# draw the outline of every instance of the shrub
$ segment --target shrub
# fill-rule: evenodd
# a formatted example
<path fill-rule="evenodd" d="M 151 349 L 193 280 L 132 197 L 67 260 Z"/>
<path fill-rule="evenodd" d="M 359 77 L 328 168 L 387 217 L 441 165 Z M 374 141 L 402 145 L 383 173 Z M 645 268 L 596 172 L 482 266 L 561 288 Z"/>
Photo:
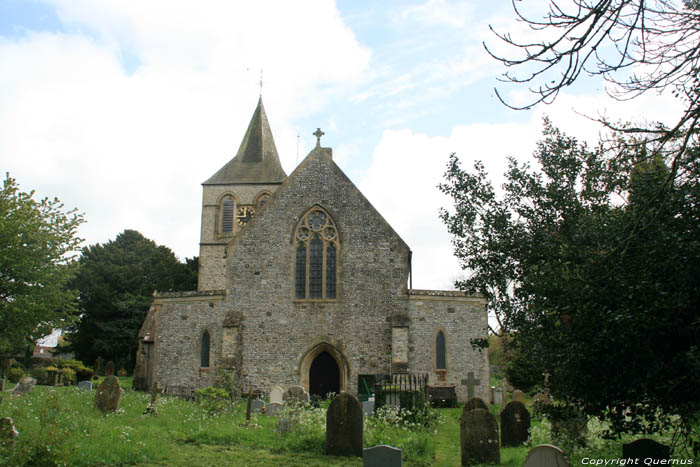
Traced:
<path fill-rule="evenodd" d="M 216 388 L 211 386 L 206 387 L 195 391 L 195 395 L 196 399 L 206 412 L 212 415 L 216 415 L 231 409 L 230 402 L 230 396 L 226 390 L 220 388 Z"/>
<path fill-rule="evenodd" d="M 72 385 L 76 383 L 75 378 L 76 380 L 76 372 L 74 369 L 70 368 L 64 368 L 60 370 L 63 375 L 64 379 L 64 384 L 67 385 Z"/>
<path fill-rule="evenodd" d="M 53 385 L 53 377 L 52 373 L 47 369 L 50 367 L 36 367 L 31 370 L 31 376 L 37 380 L 37 384 L 44 385 Z"/>
<path fill-rule="evenodd" d="M 86 367 L 83 367 L 76 369 L 77 380 L 80 381 L 88 381 L 92 378 L 94 374 L 94 370 L 91 369 Z"/>
<path fill-rule="evenodd" d="M 25 375 L 24 371 L 20 368 L 16 367 L 13 367 L 8 371 L 7 376 L 8 380 L 13 383 L 18 383 L 20 379 L 22 379 Z"/>
<path fill-rule="evenodd" d="M 123 377 L 127 376 L 127 370 L 123 368 L 121 368 L 117 373 L 117 374 L 119 377 Z"/>

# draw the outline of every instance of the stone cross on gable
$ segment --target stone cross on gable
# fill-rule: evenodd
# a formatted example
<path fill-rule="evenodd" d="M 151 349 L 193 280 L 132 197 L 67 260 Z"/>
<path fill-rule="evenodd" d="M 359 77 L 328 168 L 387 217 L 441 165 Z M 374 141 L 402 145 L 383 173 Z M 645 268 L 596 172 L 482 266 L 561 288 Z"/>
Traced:
<path fill-rule="evenodd" d="M 476 386 L 480 385 L 480 380 L 475 378 L 473 372 L 468 372 L 467 378 L 461 380 L 461 384 L 467 386 L 467 394 L 469 400 L 475 396 L 475 390 L 474 392 Z"/>
<path fill-rule="evenodd" d="M 317 137 L 317 147 L 320 147 L 320 139 L 325 133 L 320 130 L 322 129 L 318 128 L 317 128 L 316 132 L 313 133 L 313 135 Z"/>

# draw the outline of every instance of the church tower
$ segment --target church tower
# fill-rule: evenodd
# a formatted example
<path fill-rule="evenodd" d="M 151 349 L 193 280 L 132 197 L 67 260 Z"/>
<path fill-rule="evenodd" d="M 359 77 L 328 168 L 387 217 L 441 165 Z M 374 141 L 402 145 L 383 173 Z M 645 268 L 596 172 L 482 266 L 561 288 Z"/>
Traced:
<path fill-rule="evenodd" d="M 282 168 L 261 97 L 236 155 L 203 184 L 203 192 L 198 281 L 198 291 L 225 289 L 226 269 L 226 247 L 232 239 L 267 201 L 287 176 Z"/>

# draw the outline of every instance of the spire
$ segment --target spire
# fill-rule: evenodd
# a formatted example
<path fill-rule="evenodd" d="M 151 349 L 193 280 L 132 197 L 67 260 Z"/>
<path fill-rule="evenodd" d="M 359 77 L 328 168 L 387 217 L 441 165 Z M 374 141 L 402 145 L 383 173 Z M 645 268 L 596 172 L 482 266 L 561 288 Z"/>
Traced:
<path fill-rule="evenodd" d="M 282 168 L 261 97 L 256 108 L 236 156 L 204 183 L 204 185 L 247 183 L 280 183 L 286 178 L 286 174 Z"/>

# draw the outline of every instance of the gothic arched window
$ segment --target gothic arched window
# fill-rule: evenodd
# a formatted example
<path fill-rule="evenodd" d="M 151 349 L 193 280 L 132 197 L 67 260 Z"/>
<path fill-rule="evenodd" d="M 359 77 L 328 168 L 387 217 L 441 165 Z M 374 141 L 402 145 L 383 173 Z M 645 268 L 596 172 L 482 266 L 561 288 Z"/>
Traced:
<path fill-rule="evenodd" d="M 201 356 L 200 367 L 204 368 L 208 368 L 210 365 L 210 337 L 209 332 L 205 330 L 202 335 L 201 344 Z"/>
<path fill-rule="evenodd" d="M 221 212 L 221 233 L 233 233 L 234 225 L 234 215 L 235 203 L 233 198 L 230 195 L 223 198 L 221 202 L 220 208 Z"/>
<path fill-rule="evenodd" d="M 436 357 L 436 370 L 446 370 L 446 340 L 445 335 L 441 329 L 437 334 L 436 339 L 435 345 Z"/>
<path fill-rule="evenodd" d="M 336 227 L 330 216 L 321 207 L 314 207 L 305 215 L 297 228 L 295 235 L 296 254 L 295 267 L 295 299 L 335 299 L 336 295 L 338 236 Z"/>

